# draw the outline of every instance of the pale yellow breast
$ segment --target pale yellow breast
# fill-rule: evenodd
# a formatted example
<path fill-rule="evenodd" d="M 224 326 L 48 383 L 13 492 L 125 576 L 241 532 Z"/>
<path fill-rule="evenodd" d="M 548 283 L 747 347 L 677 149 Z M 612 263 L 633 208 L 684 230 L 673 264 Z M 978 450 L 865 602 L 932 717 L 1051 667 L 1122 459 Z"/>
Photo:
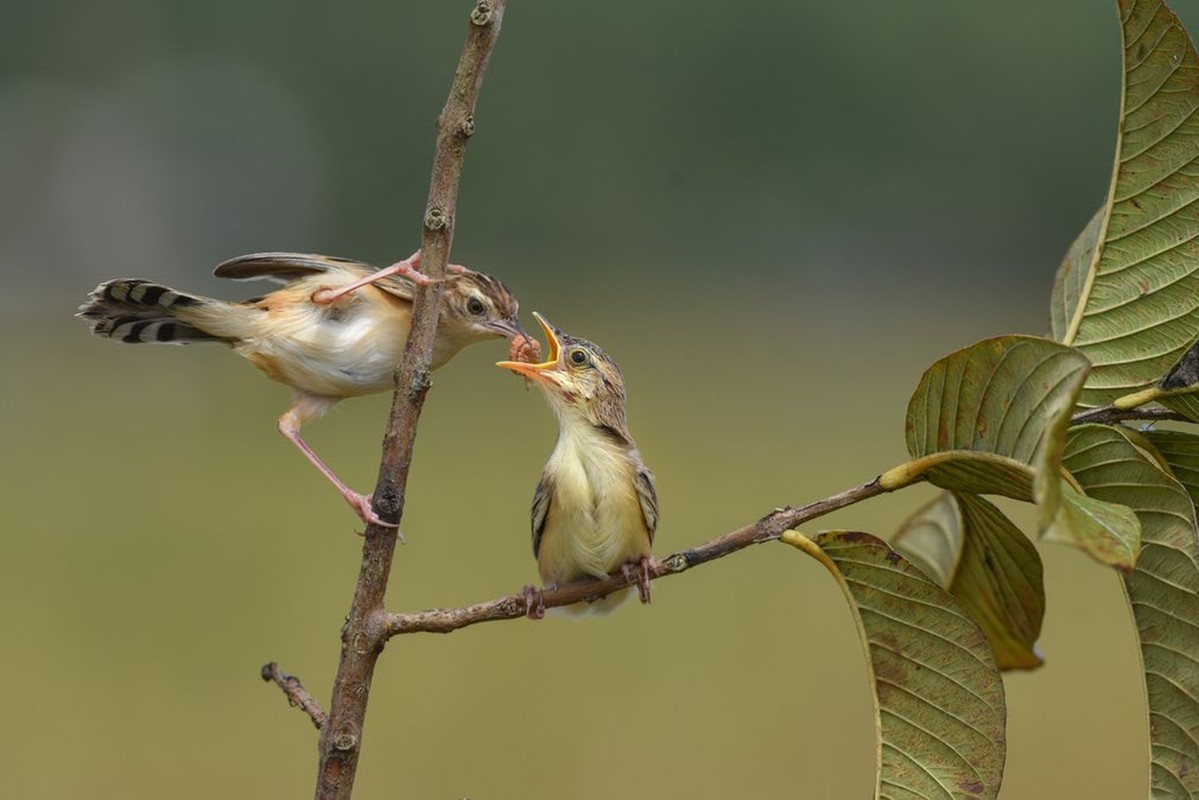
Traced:
<path fill-rule="evenodd" d="M 560 584 L 588 577 L 604 577 L 626 563 L 650 555 L 650 537 L 646 528 L 634 482 L 635 467 L 623 449 L 587 426 L 563 420 L 559 441 L 545 468 L 552 476 L 553 494 L 538 554 L 539 572 L 544 583 Z"/>

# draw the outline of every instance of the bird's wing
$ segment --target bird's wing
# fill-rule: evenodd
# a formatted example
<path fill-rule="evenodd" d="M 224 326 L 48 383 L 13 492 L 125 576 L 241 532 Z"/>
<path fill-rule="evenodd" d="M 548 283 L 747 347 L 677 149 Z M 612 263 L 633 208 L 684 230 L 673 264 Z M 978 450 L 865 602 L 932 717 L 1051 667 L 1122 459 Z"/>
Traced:
<path fill-rule="evenodd" d="M 349 273 L 357 277 L 365 276 L 376 270 L 372 265 L 351 259 L 315 254 L 276 252 L 266 252 L 239 256 L 226 261 L 217 266 L 214 271 L 214 276 L 236 280 L 249 280 L 264 279 L 286 284 L 304 277 L 333 272 Z"/>
<path fill-rule="evenodd" d="M 636 473 L 635 482 L 642 513 L 651 543 L 652 544 L 658 521 L 659 507 L 652 473 L 643 466 Z"/>
<path fill-rule="evenodd" d="M 535 492 L 531 512 L 533 553 L 535 558 L 538 557 L 541 541 L 548 517 L 553 492 L 551 479 L 548 473 L 543 473 Z"/>

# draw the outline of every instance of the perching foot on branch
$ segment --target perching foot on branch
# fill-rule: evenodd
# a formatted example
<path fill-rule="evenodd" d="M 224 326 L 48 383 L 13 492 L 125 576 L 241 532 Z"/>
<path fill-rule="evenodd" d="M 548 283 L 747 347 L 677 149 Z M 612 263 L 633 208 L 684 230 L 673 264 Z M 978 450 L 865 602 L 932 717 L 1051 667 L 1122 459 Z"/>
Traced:
<path fill-rule="evenodd" d="M 328 305 L 340 298 L 358 289 L 394 275 L 400 275 L 421 286 L 427 286 L 444 281 L 444 278 L 431 278 L 419 270 L 423 253 L 419 250 L 409 257 L 377 271 L 359 280 L 341 287 L 320 289 L 312 295 L 312 301 L 319 305 Z M 460 274 L 467 271 L 464 266 L 447 263 L 446 272 Z"/>
<path fill-rule="evenodd" d="M 521 593 L 524 598 L 525 604 L 525 614 L 529 619 L 538 620 L 543 619 L 546 613 L 546 609 L 543 590 L 540 590 L 531 585 L 526 585 L 522 587 Z"/>
<path fill-rule="evenodd" d="M 641 604 L 649 604 L 651 600 L 651 575 L 655 565 L 651 556 L 644 556 L 639 561 L 626 563 L 621 567 L 621 572 L 624 578 L 629 584 L 637 587 Z"/>

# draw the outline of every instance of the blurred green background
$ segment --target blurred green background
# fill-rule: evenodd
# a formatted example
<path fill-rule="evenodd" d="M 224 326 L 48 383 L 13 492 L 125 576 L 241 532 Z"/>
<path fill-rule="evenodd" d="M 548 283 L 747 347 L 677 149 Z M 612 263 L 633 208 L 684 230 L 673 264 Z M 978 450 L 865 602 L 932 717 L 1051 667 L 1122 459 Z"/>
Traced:
<path fill-rule="evenodd" d="M 212 279 L 212 264 L 250 250 L 316 250 L 386 263 L 417 247 L 434 130 L 463 37 L 469 3 L 5 0 L 0 14 L 0 296 L 1 686 L 7 698 L 0 761 L 11 798 L 302 797 L 312 792 L 315 732 L 256 671 L 273 658 L 326 699 L 360 552 L 352 514 L 273 427 L 289 396 L 222 348 L 127 348 L 90 338 L 71 314 L 86 292 L 105 277 L 140 276 L 232 298 L 259 290 Z M 959 3 L 780 2 L 515 3 L 487 78 L 462 186 L 454 260 L 502 275 L 523 301 L 569 331 L 599 341 L 620 360 L 630 388 L 630 425 L 660 483 L 660 555 L 724 532 L 783 504 L 812 500 L 869 478 L 903 458 L 903 410 L 922 369 L 938 356 L 992 333 L 1043 332 L 1052 273 L 1067 245 L 1105 196 L 1118 107 L 1119 45 L 1114 4 L 1078 0 Z M 657 586 L 652 607 L 625 606 L 608 618 L 506 623 L 392 641 L 376 676 L 356 797 L 869 797 L 874 773 L 869 691 L 854 628 L 835 584 L 817 564 L 784 546 L 763 546 Z M 492 366 L 503 346 L 476 346 L 438 373 L 424 415 L 389 604 L 396 610 L 468 603 L 515 590 L 535 577 L 526 522 L 532 491 L 555 431 L 542 399 Z M 1004 797 L 1144 797 L 1148 754 L 1137 654 L 1116 576 L 1066 549 L 1046 547 L 1045 668 L 1008 679 L 1010 747 Z M 373 483 L 388 397 L 353 400 L 310 429 L 310 441 L 354 487 Z M 822 523 L 888 534 L 931 493 L 916 489 L 845 511 Z M 1199 8 L 1178 2 L 1184 20 L 1199 24 Z"/>

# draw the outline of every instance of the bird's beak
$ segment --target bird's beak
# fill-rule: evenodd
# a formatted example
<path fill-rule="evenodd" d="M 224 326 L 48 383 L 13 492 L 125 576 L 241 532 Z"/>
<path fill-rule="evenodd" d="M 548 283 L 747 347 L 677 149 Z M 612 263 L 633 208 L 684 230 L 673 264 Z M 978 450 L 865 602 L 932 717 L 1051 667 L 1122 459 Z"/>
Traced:
<path fill-rule="evenodd" d="M 509 339 L 518 338 L 528 338 L 527 334 L 519 323 L 515 318 L 510 318 L 486 323 L 487 327 L 498 335 Z"/>
<path fill-rule="evenodd" d="M 544 383 L 549 381 L 547 374 L 558 366 L 560 351 L 560 341 L 553 326 L 539 313 L 533 312 L 535 318 L 544 332 L 547 342 L 548 350 L 547 360 L 537 364 L 517 361 L 505 361 L 497 362 L 497 366 L 505 368 L 531 379 Z"/>

